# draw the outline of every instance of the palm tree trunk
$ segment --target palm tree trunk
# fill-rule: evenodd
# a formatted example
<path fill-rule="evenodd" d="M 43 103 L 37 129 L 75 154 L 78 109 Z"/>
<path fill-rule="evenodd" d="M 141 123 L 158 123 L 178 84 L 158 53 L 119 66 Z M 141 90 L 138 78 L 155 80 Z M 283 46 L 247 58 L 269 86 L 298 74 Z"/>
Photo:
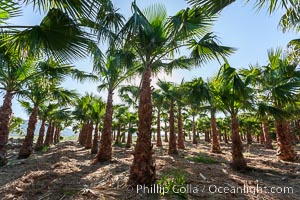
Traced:
<path fill-rule="evenodd" d="M 8 90 L 4 97 L 3 105 L 4 106 L 0 107 L 0 166 L 3 166 L 7 164 L 7 151 L 6 146 L 8 141 L 10 126 L 11 121 L 12 117 L 12 104 L 13 94 L 10 92 Z"/>
<path fill-rule="evenodd" d="M 125 148 L 131 148 L 132 142 L 132 137 L 131 128 L 131 124 L 129 124 L 128 133 L 127 140 Z"/>
<path fill-rule="evenodd" d="M 297 155 L 295 151 L 294 150 L 293 146 L 290 141 L 290 137 L 288 133 L 287 132 L 287 123 L 284 121 L 280 119 L 277 119 L 275 120 L 276 126 L 277 142 L 278 146 L 277 154 L 275 155 L 279 156 L 279 159 L 286 161 L 294 161 L 297 159 Z"/>
<path fill-rule="evenodd" d="M 83 121 L 82 126 L 79 133 L 78 140 L 79 144 L 82 145 L 83 145 L 83 132 L 85 124 Z"/>
<path fill-rule="evenodd" d="M 203 139 L 207 142 L 209 142 L 209 131 L 207 130 L 205 130 L 204 133 L 205 138 Z"/>
<path fill-rule="evenodd" d="M 44 136 L 45 129 L 45 125 L 46 121 L 47 120 L 43 119 L 41 125 L 39 132 L 39 136 L 38 137 L 37 142 L 34 149 L 36 151 L 40 151 L 42 149 Z"/>
<path fill-rule="evenodd" d="M 91 154 L 96 154 L 98 151 L 98 130 L 99 122 L 96 122 L 94 131 L 93 146 L 92 144 Z"/>
<path fill-rule="evenodd" d="M 178 109 L 178 148 L 181 149 L 185 149 L 184 138 L 184 136 L 182 124 L 181 108 L 180 106 Z"/>
<path fill-rule="evenodd" d="M 165 137 L 164 138 L 164 142 L 169 142 L 168 138 L 167 129 L 167 121 L 165 121 L 164 124 L 165 124 L 164 129 Z"/>
<path fill-rule="evenodd" d="M 59 144 L 60 141 L 61 133 L 61 129 L 58 125 L 57 141 Z"/>
<path fill-rule="evenodd" d="M 246 130 L 246 134 L 247 144 L 252 144 L 252 137 L 250 132 L 248 128 Z"/>
<path fill-rule="evenodd" d="M 152 151 L 151 137 L 152 131 L 151 127 L 152 123 L 152 109 L 151 92 L 152 94 L 150 83 L 151 85 L 151 66 L 149 65 L 146 70 L 143 77 L 142 81 L 138 111 L 138 118 L 139 116 L 138 125 L 138 133 L 137 142 L 135 147 L 133 163 L 130 169 L 130 174 L 128 182 L 129 185 L 143 184 L 148 185 L 155 183 L 155 168 L 154 161 L 152 157 L 153 152 Z"/>
<path fill-rule="evenodd" d="M 88 124 L 87 135 L 85 145 L 85 149 L 91 149 L 92 147 L 93 131 L 93 123 L 91 120 Z"/>
<path fill-rule="evenodd" d="M 298 141 L 300 141 L 300 127 L 299 120 L 295 120 L 295 123 L 297 131 L 297 135 L 296 136 Z M 297 138 L 297 136 L 298 136 L 298 137 Z"/>
<path fill-rule="evenodd" d="M 51 134 L 53 126 L 52 120 L 50 120 L 49 123 L 47 130 L 45 139 L 44 144 L 44 146 L 48 146 L 46 147 L 50 146 L 50 142 Z"/>
<path fill-rule="evenodd" d="M 126 143 L 126 136 L 125 132 L 123 132 L 122 135 L 122 141 L 120 142 L 125 143 Z M 126 129 L 124 126 L 124 130 Z"/>
<path fill-rule="evenodd" d="M 198 142 L 196 136 L 196 130 L 195 121 L 195 117 L 193 114 L 192 123 L 192 129 L 193 139 L 192 143 L 195 144 L 199 143 Z"/>
<path fill-rule="evenodd" d="M 214 153 L 222 153 L 219 143 L 217 135 L 217 126 L 215 114 L 212 110 L 211 115 L 211 130 L 212 136 L 211 145 L 212 143 L 211 151 Z"/>
<path fill-rule="evenodd" d="M 97 160 L 101 162 L 110 161 L 112 158 L 112 128 L 113 108 L 113 92 L 109 90 L 107 100 L 105 117 L 104 122 L 101 138 L 99 151 L 96 157 L 97 157 Z"/>
<path fill-rule="evenodd" d="M 33 150 L 33 146 L 34 134 L 36 126 L 36 125 L 38 118 L 38 109 L 39 109 L 38 105 L 34 105 L 34 107 L 30 116 L 29 119 L 27 131 L 27 133 L 24 140 L 23 141 L 22 145 L 19 152 L 18 158 L 28 158 L 31 154 Z"/>
<path fill-rule="evenodd" d="M 56 127 L 57 127 L 55 122 L 53 122 L 53 123 L 50 134 L 50 144 L 51 146 L 54 142 L 54 134 Z"/>
<path fill-rule="evenodd" d="M 268 149 L 273 149 L 272 143 L 272 139 L 270 134 L 267 120 L 263 120 L 262 123 L 262 128 L 265 140 L 265 148 Z"/>
<path fill-rule="evenodd" d="M 55 130 L 54 137 L 54 142 L 55 144 L 59 143 L 60 137 L 60 129 L 58 125 L 57 125 Z"/>
<path fill-rule="evenodd" d="M 87 139 L 87 137 L 89 129 L 89 122 L 88 121 L 84 123 L 84 125 L 82 135 L 82 143 L 81 141 L 82 146 L 85 146 Z"/>
<path fill-rule="evenodd" d="M 261 131 L 259 137 L 260 135 L 260 143 L 264 145 L 265 144 L 265 140 L 262 130 Z"/>
<path fill-rule="evenodd" d="M 296 143 L 294 135 L 294 128 L 292 122 L 291 121 L 287 123 L 288 125 L 288 131 L 287 131 L 290 136 L 289 135 L 290 139 L 292 145 L 296 145 Z"/>
<path fill-rule="evenodd" d="M 228 144 L 228 137 L 226 129 L 224 131 L 224 140 L 225 144 Z"/>
<path fill-rule="evenodd" d="M 160 109 L 158 109 L 157 114 L 157 139 L 156 146 L 158 147 L 162 147 L 161 134 L 160 119 Z"/>
<path fill-rule="evenodd" d="M 121 131 L 121 127 L 120 123 L 118 123 L 117 128 L 117 132 L 116 137 L 115 144 L 119 144 L 120 143 Z"/>
<path fill-rule="evenodd" d="M 232 149 L 232 168 L 236 170 L 245 170 L 247 167 L 247 165 L 243 156 L 243 148 L 241 138 L 239 134 L 239 127 L 238 120 L 236 115 L 232 115 L 231 118 L 231 131 Z"/>
<path fill-rule="evenodd" d="M 177 148 L 176 146 L 175 129 L 174 131 L 175 127 L 174 112 L 174 102 L 172 101 L 170 105 L 169 122 L 170 129 L 169 138 L 169 147 L 168 154 L 170 155 L 174 154 L 178 154 Z"/>

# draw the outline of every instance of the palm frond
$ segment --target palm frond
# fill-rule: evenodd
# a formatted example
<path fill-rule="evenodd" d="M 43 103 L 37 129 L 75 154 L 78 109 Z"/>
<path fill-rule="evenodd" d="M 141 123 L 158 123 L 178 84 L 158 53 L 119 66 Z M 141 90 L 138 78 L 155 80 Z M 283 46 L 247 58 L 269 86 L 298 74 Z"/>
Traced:
<path fill-rule="evenodd" d="M 187 0 L 188 3 L 194 6 L 204 7 L 208 11 L 214 14 L 217 13 L 218 13 L 228 6 L 229 5 L 236 1 L 234 0 Z"/>
<path fill-rule="evenodd" d="M 20 16 L 21 12 L 21 6 L 19 4 L 12 0 L 2 0 L 0 4 L 0 24 L 6 23 L 6 19 L 7 20 L 13 17 L 17 17 Z"/>
<path fill-rule="evenodd" d="M 25 52 L 29 55 L 39 55 L 44 54 L 48 56 L 52 56 L 59 60 L 71 60 L 81 58 L 87 55 L 88 43 L 91 41 L 88 38 L 88 34 L 81 30 L 78 26 L 74 20 L 60 10 L 56 9 L 51 9 L 48 13 L 44 18 L 39 26 L 30 27 L 22 31 L 17 31 L 9 37 L 7 37 L 5 41 L 11 48 L 19 51 L 20 52 Z"/>
<path fill-rule="evenodd" d="M 73 0 L 24 0 L 25 4 L 32 4 L 36 10 L 41 11 L 47 12 L 53 8 L 62 10 L 62 11 L 67 13 L 75 19 L 77 18 L 77 19 L 83 16 L 83 17 L 90 18 L 95 18 L 97 14 L 98 8 L 103 4 L 107 2 L 107 0 L 87 0 L 83 1 Z"/>

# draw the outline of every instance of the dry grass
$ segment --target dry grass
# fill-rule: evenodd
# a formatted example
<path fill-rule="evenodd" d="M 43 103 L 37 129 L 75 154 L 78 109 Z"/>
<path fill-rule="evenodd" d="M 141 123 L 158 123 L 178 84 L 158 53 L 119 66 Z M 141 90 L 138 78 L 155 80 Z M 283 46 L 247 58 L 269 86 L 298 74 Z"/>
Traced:
<path fill-rule="evenodd" d="M 66 141 L 54 146 L 50 147 L 46 152 L 36 153 L 26 160 L 16 160 L 14 155 L 18 150 L 11 150 L 10 155 L 11 158 L 10 165 L 0 168 L 0 199 L 49 199 L 53 200 L 68 199 L 179 199 L 180 197 L 172 195 L 161 196 L 158 194 L 137 194 L 136 191 L 128 191 L 126 183 L 128 179 L 129 169 L 133 158 L 132 153 L 133 149 L 126 150 L 120 147 L 114 147 L 114 158 L 111 162 L 105 163 L 93 163 L 94 156 L 90 155 L 90 151 L 81 147 L 74 141 Z M 167 155 L 167 144 L 162 148 L 154 148 L 155 154 L 157 174 L 158 179 L 165 175 L 170 173 L 175 170 L 182 170 L 186 179 L 186 183 L 201 190 L 196 193 L 191 193 L 185 196 L 189 199 L 282 199 L 299 199 L 300 193 L 300 161 L 293 163 L 277 161 L 275 156 L 276 150 L 265 150 L 261 144 L 254 144 L 250 146 L 245 146 L 245 156 L 249 166 L 252 170 L 245 173 L 241 173 L 232 171 L 229 166 L 231 156 L 229 145 L 222 144 L 223 154 L 216 154 L 210 153 L 210 144 L 191 145 L 190 142 L 186 142 L 187 150 L 179 150 L 179 155 L 173 156 Z M 224 193 L 221 194 L 209 192 L 209 189 L 213 190 L 214 185 L 220 187 L 228 187 L 233 188 L 240 187 L 244 185 L 250 186 L 271 187 L 293 187 L 293 194 L 289 194 L 277 193 L 278 194 L 264 193 L 254 194 L 248 193 L 244 194 Z M 197 158 L 201 154 L 201 160 L 213 160 L 217 163 L 203 162 L 187 158 Z M 296 150 L 299 151 L 299 145 Z"/>

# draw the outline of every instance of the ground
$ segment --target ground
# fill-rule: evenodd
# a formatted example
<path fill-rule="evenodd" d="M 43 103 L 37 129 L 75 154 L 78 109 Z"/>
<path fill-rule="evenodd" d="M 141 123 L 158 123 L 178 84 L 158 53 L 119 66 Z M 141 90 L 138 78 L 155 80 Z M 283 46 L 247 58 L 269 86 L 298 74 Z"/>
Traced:
<path fill-rule="evenodd" d="M 166 181 L 173 177 L 164 188 L 161 186 L 144 188 L 145 193 L 139 188 L 131 187 L 126 185 L 130 166 L 133 158 L 132 154 L 133 148 L 127 149 L 120 147 L 114 147 L 114 158 L 111 162 L 101 163 L 94 162 L 94 155 L 90 155 L 90 150 L 86 150 L 74 141 L 64 141 L 41 152 L 33 154 L 30 158 L 23 160 L 16 160 L 17 148 L 13 148 L 9 151 L 10 161 L 7 166 L 0 168 L 0 199 L 31 199 L 44 200 L 49 199 L 53 200 L 72 199 L 195 199 L 294 199 L 300 199 L 300 161 L 292 163 L 278 161 L 275 155 L 277 150 L 267 150 L 260 144 L 245 145 L 245 151 L 244 155 L 250 168 L 248 172 L 235 172 L 230 169 L 230 145 L 222 144 L 223 155 L 210 153 L 210 144 L 203 142 L 197 145 L 191 145 L 191 141 L 186 142 L 186 150 L 180 151 L 178 156 L 167 156 L 167 142 L 162 149 L 154 147 L 158 182 Z M 186 194 L 171 194 L 171 191 L 177 192 L 186 189 Z M 165 195 L 157 194 L 159 189 L 166 192 Z M 184 188 L 177 185 L 183 183 Z M 298 153 L 300 148 L 296 147 Z"/>

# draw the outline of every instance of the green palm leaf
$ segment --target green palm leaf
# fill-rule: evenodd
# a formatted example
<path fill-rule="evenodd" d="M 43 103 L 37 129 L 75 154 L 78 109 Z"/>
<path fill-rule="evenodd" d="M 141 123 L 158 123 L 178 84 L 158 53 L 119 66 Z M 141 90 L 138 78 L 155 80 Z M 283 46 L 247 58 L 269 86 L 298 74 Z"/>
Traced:
<path fill-rule="evenodd" d="M 56 9 L 51 9 L 48 13 L 44 18 L 39 26 L 30 27 L 22 31 L 17 31 L 5 40 L 6 43 L 11 46 L 11 49 L 16 50 L 20 52 L 25 52 L 29 55 L 40 55 L 44 54 L 48 56 L 53 55 L 56 59 L 61 60 L 81 58 L 87 55 L 86 52 L 87 52 L 89 39 L 87 39 L 88 34 L 80 29 L 73 19 L 70 18 L 64 13 L 60 10 Z"/>
<path fill-rule="evenodd" d="M 21 13 L 21 8 L 19 4 L 11 0 L 2 0 L 0 4 L 0 24 L 6 23 L 5 22 L 6 20 L 10 18 L 19 16 Z"/>

